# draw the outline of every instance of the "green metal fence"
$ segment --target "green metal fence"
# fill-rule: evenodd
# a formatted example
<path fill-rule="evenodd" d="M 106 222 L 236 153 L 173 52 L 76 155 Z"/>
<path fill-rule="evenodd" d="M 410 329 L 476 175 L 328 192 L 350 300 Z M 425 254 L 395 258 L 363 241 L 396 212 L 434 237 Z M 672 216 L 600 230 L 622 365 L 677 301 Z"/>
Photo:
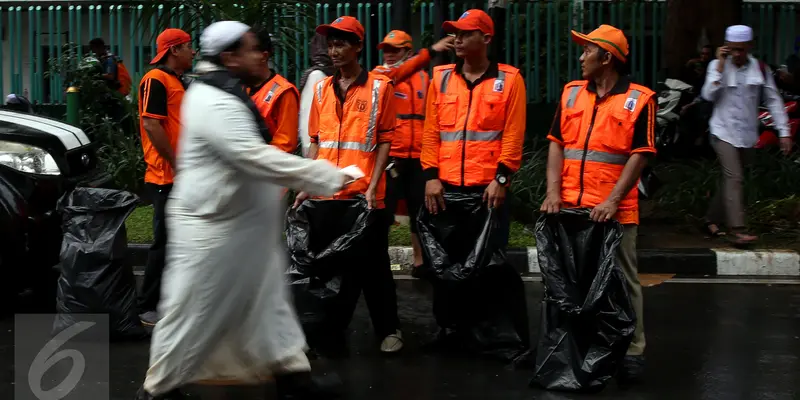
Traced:
<path fill-rule="evenodd" d="M 188 11 L 182 6 L 160 5 L 150 19 L 144 5 L 68 5 L 35 6 L 16 5 L 0 7 L 0 32 L 4 32 L 4 42 L 0 49 L 0 94 L 25 93 L 35 103 L 63 103 L 65 98 L 63 77 L 52 73 L 49 59 L 62 56 L 64 44 L 76 43 L 86 46 L 92 37 L 103 37 L 113 53 L 122 57 L 136 84 L 148 67 L 147 62 L 154 53 L 158 16 L 168 13 L 172 26 L 183 27 Z M 630 40 L 632 72 L 636 80 L 652 86 L 660 79 L 666 3 L 653 1 L 624 2 L 584 1 L 582 7 L 571 1 L 533 1 L 512 2 L 509 6 L 505 38 L 505 60 L 522 70 L 527 84 L 529 101 L 554 101 L 564 83 L 579 76 L 578 58 L 582 50 L 569 41 L 569 30 L 588 31 L 605 22 L 624 29 Z M 796 50 L 798 7 L 792 4 L 746 3 L 743 7 L 745 22 L 757 31 L 757 54 L 768 62 L 779 63 Z M 313 5 L 310 11 L 316 24 L 331 22 L 338 15 L 352 15 L 363 22 L 366 32 L 365 64 L 369 68 L 375 66 L 382 56 L 375 46 L 391 28 L 392 3 L 339 3 Z M 295 24 L 303 27 L 294 33 L 294 49 L 286 45 L 278 48 L 272 60 L 276 69 L 290 80 L 295 80 L 309 64 L 309 43 L 314 29 L 298 14 L 292 15 L 288 11 L 274 17 L 294 19 Z M 414 35 L 419 45 L 429 45 L 432 40 L 434 6 L 432 2 L 418 3 L 414 11 Z M 481 8 L 484 2 L 468 2 L 448 3 L 445 17 L 455 19 L 467 8 Z M 196 42 L 203 27 L 194 26 L 189 30 Z"/>

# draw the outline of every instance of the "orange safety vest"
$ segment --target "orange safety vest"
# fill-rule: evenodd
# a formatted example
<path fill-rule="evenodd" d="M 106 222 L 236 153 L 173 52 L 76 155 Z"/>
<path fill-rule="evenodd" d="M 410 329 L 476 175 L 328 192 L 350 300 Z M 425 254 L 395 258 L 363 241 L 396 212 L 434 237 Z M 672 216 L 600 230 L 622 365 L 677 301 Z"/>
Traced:
<path fill-rule="evenodd" d="M 299 92 L 295 86 L 279 74 L 274 74 L 268 83 L 263 86 L 256 93 L 251 94 L 251 98 L 262 116 L 270 116 L 277 99 L 287 91 L 293 92 L 299 100 Z M 273 136 L 273 140 L 275 135 L 278 130 L 274 120 L 271 118 L 265 118 L 266 124 Z M 297 135 L 295 131 L 294 135 L 289 142 L 297 142 Z M 290 152 L 294 150 L 293 148 Z"/>
<path fill-rule="evenodd" d="M 366 192 L 370 184 L 377 157 L 378 135 L 378 126 L 386 106 L 382 100 L 386 95 L 386 91 L 392 84 L 391 79 L 379 74 L 367 73 L 367 80 L 363 85 L 353 86 L 349 89 L 346 101 L 341 105 L 334 90 L 334 76 L 330 76 L 315 85 L 315 97 L 318 103 L 319 117 L 317 144 L 319 149 L 317 159 L 325 159 L 340 168 L 355 164 L 365 173 L 365 177 L 353 183 L 334 195 L 332 199 L 347 199 Z M 384 207 L 383 201 L 385 197 L 385 173 L 383 173 L 377 186 L 376 200 L 380 209 Z"/>
<path fill-rule="evenodd" d="M 506 108 L 509 101 L 510 85 L 519 73 L 519 69 L 503 64 L 498 64 L 498 77 L 480 82 L 471 92 L 462 76 L 455 74 L 455 64 L 434 67 L 433 81 L 438 92 L 430 94 L 437 96 L 435 101 L 440 139 L 440 145 L 438 165 L 440 180 L 451 185 L 464 186 L 487 186 L 496 178 L 497 168 L 506 121 Z"/>
<path fill-rule="evenodd" d="M 562 201 L 566 207 L 592 208 L 606 200 L 617 183 L 630 156 L 636 121 L 642 111 L 654 95 L 653 91 L 643 86 L 631 83 L 627 92 L 623 94 L 610 94 L 598 104 L 596 94 L 587 90 L 588 81 L 575 81 L 566 85 L 561 100 L 561 115 L 560 124 L 564 150 L 564 161 L 562 175 Z M 614 218 L 623 224 L 638 224 L 638 191 L 635 185 L 621 202 Z"/>
<path fill-rule="evenodd" d="M 395 106 L 397 114 L 397 120 L 395 134 L 392 144 L 390 156 L 400 158 L 419 158 L 421 153 L 422 139 L 424 130 L 425 110 L 425 98 L 428 82 L 428 74 L 424 71 L 419 71 L 408 79 L 395 85 Z"/>

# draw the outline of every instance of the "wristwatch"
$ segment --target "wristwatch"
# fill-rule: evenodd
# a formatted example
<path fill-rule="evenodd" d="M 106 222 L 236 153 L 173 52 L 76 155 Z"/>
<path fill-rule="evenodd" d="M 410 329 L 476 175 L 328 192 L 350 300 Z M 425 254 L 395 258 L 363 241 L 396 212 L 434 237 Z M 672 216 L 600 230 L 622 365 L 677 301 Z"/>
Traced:
<path fill-rule="evenodd" d="M 509 186 L 509 178 L 505 175 L 501 173 L 497 173 L 495 179 L 499 184 L 505 187 Z"/>

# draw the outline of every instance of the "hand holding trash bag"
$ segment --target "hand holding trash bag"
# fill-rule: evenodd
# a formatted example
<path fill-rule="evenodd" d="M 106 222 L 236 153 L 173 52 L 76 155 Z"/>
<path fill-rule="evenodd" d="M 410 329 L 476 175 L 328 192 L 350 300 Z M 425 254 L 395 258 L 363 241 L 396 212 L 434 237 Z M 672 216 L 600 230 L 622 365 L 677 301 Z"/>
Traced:
<path fill-rule="evenodd" d="M 427 181 L 425 189 L 425 204 L 427 209 L 431 214 L 436 215 L 440 210 L 442 211 L 446 210 L 444 196 L 445 193 L 443 185 L 439 179 L 433 179 L 428 181 Z"/>
<path fill-rule="evenodd" d="M 562 207 L 561 193 L 556 193 L 554 194 L 548 194 L 545 199 L 540 209 L 541 212 L 547 214 L 556 214 L 560 212 Z"/>
<path fill-rule="evenodd" d="M 609 198 L 591 210 L 590 219 L 595 222 L 606 222 L 610 220 L 616 214 L 619 204 L 620 203 Z"/>
<path fill-rule="evenodd" d="M 498 183 L 496 180 L 493 180 L 486 189 L 483 195 L 483 201 L 491 208 L 499 208 L 503 203 L 505 199 L 506 195 L 506 188 Z"/>

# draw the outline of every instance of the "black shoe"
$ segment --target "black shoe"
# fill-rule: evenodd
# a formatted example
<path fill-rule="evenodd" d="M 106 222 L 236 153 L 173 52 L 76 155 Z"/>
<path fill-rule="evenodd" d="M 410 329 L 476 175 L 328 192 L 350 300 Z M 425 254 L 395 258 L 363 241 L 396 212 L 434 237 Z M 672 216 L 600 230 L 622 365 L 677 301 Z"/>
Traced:
<path fill-rule="evenodd" d="M 411 277 L 423 280 L 428 279 L 431 273 L 430 266 L 426 263 L 420 264 L 422 265 L 412 267 Z"/>
<path fill-rule="evenodd" d="M 183 392 L 178 389 L 173 390 L 167 393 L 162 395 L 154 396 L 145 391 L 144 387 L 140 387 L 138 391 L 135 400 L 180 400 L 189 399 L 189 396 L 185 395 Z"/>
<path fill-rule="evenodd" d="M 285 375 L 279 375 L 275 377 L 277 396 L 278 400 L 320 400 L 337 399 L 341 397 L 342 382 L 338 375 L 334 374 L 330 374 L 319 376 L 314 376 L 309 372 L 301 372 Z"/>
<path fill-rule="evenodd" d="M 623 360 L 618 376 L 618 381 L 622 384 L 634 384 L 641 383 L 644 378 L 645 359 L 644 356 L 626 356 Z"/>

